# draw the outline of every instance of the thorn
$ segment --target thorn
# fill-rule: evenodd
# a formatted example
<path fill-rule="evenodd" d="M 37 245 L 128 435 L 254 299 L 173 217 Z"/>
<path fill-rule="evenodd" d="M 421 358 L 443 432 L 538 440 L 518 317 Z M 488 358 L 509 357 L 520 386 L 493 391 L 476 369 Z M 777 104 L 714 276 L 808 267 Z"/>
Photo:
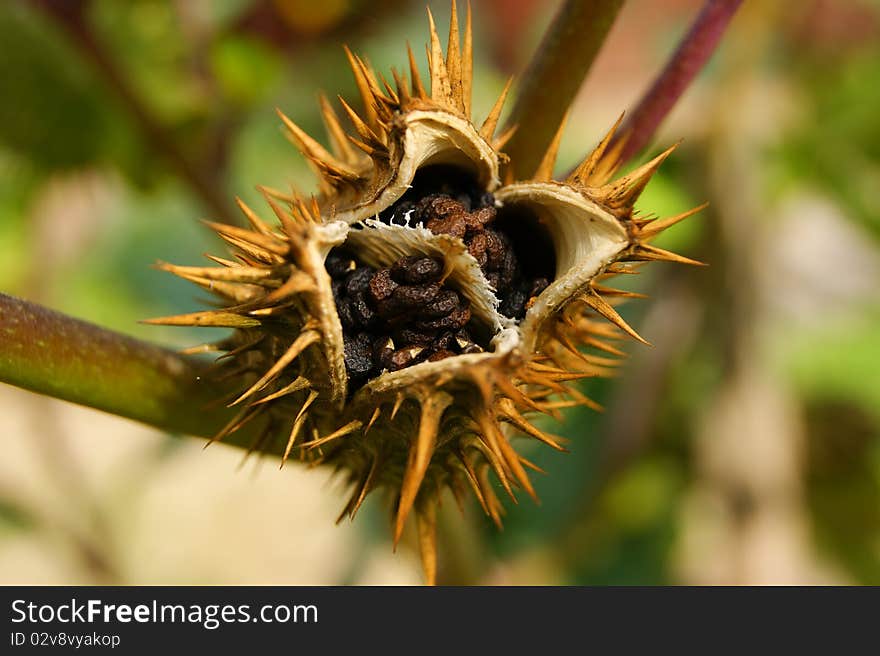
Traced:
<path fill-rule="evenodd" d="M 512 448 L 507 439 L 502 433 L 495 416 L 485 407 L 478 421 L 486 437 L 492 441 L 495 449 L 499 452 L 520 485 L 534 501 L 538 501 L 536 493 L 527 475 L 520 462 L 516 453 Z"/>
<path fill-rule="evenodd" d="M 191 326 L 200 326 L 242 328 L 261 326 L 260 320 L 239 315 L 233 312 L 218 310 L 210 310 L 178 315 L 155 318 L 140 321 L 140 323 L 154 325 Z"/>
<path fill-rule="evenodd" d="M 285 256 L 289 251 L 289 246 L 283 243 L 276 237 L 240 227 L 203 220 L 202 223 L 222 236 L 229 236 L 247 243 L 279 256 Z"/>
<path fill-rule="evenodd" d="M 307 347 L 320 340 L 320 333 L 314 330 L 306 330 L 300 334 L 283 355 L 279 359 L 262 377 L 240 396 L 229 405 L 231 406 L 236 405 L 263 388 L 272 380 L 280 374 L 282 370 L 295 360 Z"/>
<path fill-rule="evenodd" d="M 405 521 L 412 507 L 429 465 L 435 446 L 440 423 L 443 413 L 453 400 L 451 396 L 443 392 L 438 392 L 423 399 L 422 398 L 418 432 L 410 447 L 407 465 L 404 473 L 394 530 L 394 545 L 398 543 L 402 534 Z"/>
<path fill-rule="evenodd" d="M 312 390 L 300 409 L 296 417 L 286 446 L 281 460 L 280 469 L 284 466 L 294 445 L 299 432 L 307 416 L 307 410 L 318 396 L 318 392 Z"/>
<path fill-rule="evenodd" d="M 446 62 L 447 82 L 450 88 L 450 100 L 454 108 L 464 115 L 465 110 L 461 80 L 462 65 L 459 41 L 459 29 L 456 2 L 453 0 L 451 4 L 451 11 L 449 32 L 447 45 Z"/>
<path fill-rule="evenodd" d="M 680 142 L 675 144 L 642 166 L 613 182 L 600 187 L 596 192 L 597 196 L 607 205 L 615 209 L 631 209 L 649 181 L 662 163 L 678 146 Z"/>
<path fill-rule="evenodd" d="M 257 190 L 261 193 L 281 224 L 283 232 L 287 235 L 288 239 L 293 240 L 296 235 L 302 232 L 301 227 L 297 225 L 292 215 L 278 204 L 278 203 L 268 192 L 266 188 L 258 185 Z"/>
<path fill-rule="evenodd" d="M 431 75 L 431 99 L 436 103 L 443 106 L 451 106 L 451 91 L 449 87 L 449 80 L 443 56 L 442 49 L 432 13 L 428 7 L 427 11 L 429 22 L 430 38 L 431 44 L 428 53 L 429 67 Z"/>
<path fill-rule="evenodd" d="M 534 181 L 543 182 L 549 181 L 553 179 L 553 172 L 555 165 L 561 140 L 568 118 L 570 109 L 564 115 L 554 136 L 532 178 Z"/>
<path fill-rule="evenodd" d="M 540 474 L 547 475 L 548 472 L 534 463 L 522 456 L 518 456 L 521 463 L 526 467 Z"/>
<path fill-rule="evenodd" d="M 501 508 L 500 503 L 495 495 L 490 481 L 488 477 L 488 466 L 483 466 L 477 473 L 477 479 L 485 497 L 488 513 L 500 531 L 502 527 L 501 516 Z"/>
<path fill-rule="evenodd" d="M 405 396 L 402 392 L 398 392 L 396 396 L 395 402 L 391 412 L 390 418 L 393 421 L 400 408 L 405 400 Z"/>
<path fill-rule="evenodd" d="M 246 423 L 251 418 L 256 417 L 261 409 L 257 410 L 247 407 L 242 409 L 233 416 L 225 426 L 206 442 L 203 448 L 205 449 L 212 444 L 223 439 Z"/>
<path fill-rule="evenodd" d="M 480 135 L 488 142 L 492 142 L 495 131 L 507 97 L 513 82 L 513 77 L 509 77 L 502 91 L 479 130 Z"/>
<path fill-rule="evenodd" d="M 468 0 L 467 7 L 463 47 L 461 59 L 461 81 L 463 105 L 463 112 L 465 117 L 470 120 L 471 115 L 472 93 L 473 63 L 473 50 L 471 8 L 470 1 Z"/>
<path fill-rule="evenodd" d="M 411 102 L 411 93 L 407 78 L 393 67 L 392 68 L 392 73 L 395 83 L 400 106 L 405 107 Z"/>
<path fill-rule="evenodd" d="M 380 460 L 379 456 L 374 456 L 367 474 L 360 487 L 356 497 L 352 506 L 348 513 L 351 521 L 354 519 L 366 496 L 373 488 L 375 479 L 379 468 Z"/>
<path fill-rule="evenodd" d="M 475 443 L 476 448 L 480 451 L 495 473 L 499 481 L 507 494 L 514 503 L 518 503 L 505 470 L 503 457 L 498 450 L 497 444 L 484 433 Z"/>
<path fill-rule="evenodd" d="M 634 261 L 665 261 L 698 266 L 707 266 L 706 263 L 691 259 L 672 252 L 648 244 L 638 243 L 633 252 L 627 259 Z"/>
<path fill-rule="evenodd" d="M 461 450 L 456 450 L 455 454 L 464 467 L 465 475 L 472 488 L 477 499 L 484 511 L 486 515 L 491 515 L 490 511 L 476 475 L 471 464 Z"/>
<path fill-rule="evenodd" d="M 219 352 L 223 350 L 218 344 L 208 343 L 202 344 L 178 350 L 177 352 L 182 355 L 193 355 L 205 353 Z"/>
<path fill-rule="evenodd" d="M 239 208 L 245 215 L 251 225 L 261 233 L 268 236 L 272 234 L 271 228 L 265 223 L 260 218 L 250 207 L 248 207 L 240 197 L 236 196 L 235 201 Z"/>
<path fill-rule="evenodd" d="M 649 297 L 647 295 L 631 291 L 618 289 L 605 286 L 593 283 L 591 283 L 590 288 L 596 293 L 602 296 L 621 298 L 628 298 L 645 299 Z"/>
<path fill-rule="evenodd" d="M 368 142 L 368 145 L 375 150 L 379 150 L 378 146 L 380 146 L 381 142 L 377 134 L 371 128 L 345 100 L 340 96 L 338 96 L 339 101 L 352 123 L 356 131 L 364 141 Z M 356 143 L 349 134 L 347 135 L 349 139 Z"/>
<path fill-rule="evenodd" d="M 499 404 L 499 408 L 504 417 L 508 419 L 515 426 L 523 432 L 533 437 L 559 451 L 564 452 L 568 451 L 549 435 L 540 430 L 527 421 L 516 409 L 513 404 L 509 399 L 503 399 Z"/>
<path fill-rule="evenodd" d="M 595 174 L 603 161 L 609 144 L 612 140 L 622 121 L 625 113 L 622 113 L 605 136 L 596 147 L 573 172 L 567 180 L 567 182 L 593 186 L 598 182 L 595 178 Z"/>
<path fill-rule="evenodd" d="M 322 146 L 300 128 L 280 110 L 276 108 L 276 112 L 285 125 L 301 153 L 317 166 L 323 177 L 335 177 L 348 182 L 352 182 L 358 179 L 358 174 L 345 163 L 339 160 L 331 154 Z"/>
<path fill-rule="evenodd" d="M 640 336 L 634 329 L 630 327 L 620 315 L 602 297 L 591 291 L 579 297 L 584 303 L 615 325 L 632 338 L 650 347 L 650 343 Z"/>
<path fill-rule="evenodd" d="M 349 143 L 347 136 L 339 120 L 338 116 L 332 106 L 328 98 L 322 93 L 319 97 L 323 121 L 335 155 L 337 157 L 350 164 L 357 162 L 358 156 Z"/>
<path fill-rule="evenodd" d="M 639 230 L 638 237 L 643 240 L 651 239 L 673 225 L 699 212 L 708 207 L 709 203 L 707 202 L 680 214 L 668 218 L 651 221 Z"/>
<path fill-rule="evenodd" d="M 410 44 L 407 41 L 407 49 L 410 68 L 410 74 L 412 81 L 412 91 L 413 95 L 421 99 L 427 99 L 428 95 L 424 87 Z"/>
<path fill-rule="evenodd" d="M 367 124 L 374 128 L 378 126 L 377 113 L 377 101 L 370 82 L 367 78 L 365 67 L 362 61 L 353 54 L 346 44 L 343 48 L 347 57 L 354 76 L 357 87 L 361 97 L 364 108 L 364 116 Z"/>
<path fill-rule="evenodd" d="M 496 151 L 500 151 L 511 139 L 518 129 L 519 125 L 512 125 L 504 130 L 498 137 L 496 137 L 492 143 L 493 147 Z"/>
<path fill-rule="evenodd" d="M 362 427 L 363 423 L 358 420 L 354 420 L 345 425 L 333 432 L 310 443 L 307 448 L 310 450 L 356 431 Z"/>
<path fill-rule="evenodd" d="M 245 453 L 236 468 L 239 472 L 243 468 L 252 454 L 261 450 L 263 445 L 269 436 L 273 431 L 275 427 L 274 423 L 270 420 L 262 431 L 256 435 L 249 445 Z"/>
<path fill-rule="evenodd" d="M 381 413 L 381 407 L 376 407 L 370 419 L 367 424 L 366 428 L 363 430 L 365 435 L 372 427 L 379 417 Z"/>
<path fill-rule="evenodd" d="M 296 379 L 281 389 L 252 403 L 251 405 L 259 405 L 310 387 L 310 381 L 302 376 L 297 376 Z"/>
<path fill-rule="evenodd" d="M 311 276 L 302 271 L 297 270 L 293 270 L 288 278 L 282 285 L 265 296 L 260 302 L 267 304 L 275 303 L 289 297 L 305 292 L 312 292 L 316 290 L 316 285 Z"/>
<path fill-rule="evenodd" d="M 261 283 L 276 277 L 278 273 L 276 269 L 265 267 L 250 267 L 240 266 L 228 268 L 208 267 L 181 266 L 158 262 L 154 266 L 158 269 L 183 277 L 187 275 L 210 280 L 243 283 Z"/>

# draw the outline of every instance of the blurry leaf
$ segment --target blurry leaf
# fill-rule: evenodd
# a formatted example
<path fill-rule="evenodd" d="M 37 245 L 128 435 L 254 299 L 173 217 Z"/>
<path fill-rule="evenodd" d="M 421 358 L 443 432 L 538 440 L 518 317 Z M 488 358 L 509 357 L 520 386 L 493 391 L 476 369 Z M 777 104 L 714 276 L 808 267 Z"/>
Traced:
<path fill-rule="evenodd" d="M 211 64 L 215 75 L 226 97 L 235 102 L 245 106 L 254 104 L 264 98 L 268 89 L 278 80 L 282 69 L 281 62 L 267 46 L 253 38 L 230 36 L 222 39 L 215 43 L 211 52 Z"/>
<path fill-rule="evenodd" d="M 799 70 L 805 101 L 799 107 L 804 113 L 799 129 L 782 141 L 780 147 L 782 170 L 776 171 L 777 181 L 770 180 L 773 188 L 778 188 L 780 181 L 802 184 L 805 179 L 820 189 L 831 193 L 845 210 L 871 230 L 876 237 L 880 239 L 880 120 L 880 85 L 871 82 L 880 78 L 880 49 L 876 45 L 864 52 L 839 61 L 806 59 Z"/>
<path fill-rule="evenodd" d="M 786 349 L 788 365 L 796 386 L 804 396 L 828 400 L 846 400 L 858 404 L 880 422 L 880 377 L 877 373 L 880 369 L 880 307 L 871 311 L 865 310 L 858 319 L 844 318 L 835 326 L 805 332 L 786 338 Z"/>
<path fill-rule="evenodd" d="M 279 16 L 296 32 L 311 33 L 319 33 L 329 30 L 346 18 L 352 8 L 350 0 L 323 0 L 319 3 L 312 0 L 272 0 Z"/>
<path fill-rule="evenodd" d="M 669 553 L 674 543 L 676 510 L 680 502 L 680 495 L 683 487 L 682 474 L 676 461 L 663 455 L 644 457 L 609 484 L 602 494 L 593 513 L 581 519 L 582 525 L 576 529 L 576 539 L 569 544 L 572 583 L 581 584 L 652 585 L 669 583 Z"/>
<path fill-rule="evenodd" d="M 620 476 L 606 491 L 604 501 L 604 510 L 622 530 L 635 531 L 645 528 L 661 519 L 674 504 L 677 489 L 680 485 L 679 476 L 674 466 L 670 462 L 654 459 L 638 462 Z"/>
<path fill-rule="evenodd" d="M 880 472 L 876 466 L 880 452 L 880 424 L 856 406 L 842 402 L 812 401 L 807 408 L 807 482 L 808 500 L 817 543 L 833 556 L 863 583 L 877 585 L 880 581 Z"/>
<path fill-rule="evenodd" d="M 19 284 L 24 281 L 26 275 L 30 268 L 30 237 L 27 221 L 27 208 L 34 187 L 40 178 L 14 156 L 6 156 L 0 152 L 0 247 L 0 290 L 7 292 L 16 293 Z"/>
<path fill-rule="evenodd" d="M 106 115 L 94 80 L 81 60 L 67 48 L 65 39 L 33 14 L 22 11 L 12 3 L 3 3 L 0 7 L 0 95 L 0 141 L 40 167 L 48 169 L 64 169 L 81 166 L 97 159 L 101 151 Z"/>

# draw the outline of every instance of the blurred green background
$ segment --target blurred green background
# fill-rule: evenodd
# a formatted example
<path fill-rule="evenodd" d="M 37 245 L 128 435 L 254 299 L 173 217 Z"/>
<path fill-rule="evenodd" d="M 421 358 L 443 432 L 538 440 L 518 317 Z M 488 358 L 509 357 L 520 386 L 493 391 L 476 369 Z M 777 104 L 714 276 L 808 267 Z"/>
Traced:
<path fill-rule="evenodd" d="M 611 584 L 880 583 L 880 84 L 880 2 L 811 0 L 796 4 L 751 0 L 742 6 L 716 56 L 664 125 L 652 150 L 685 139 L 640 200 L 642 209 L 668 216 L 709 200 L 711 208 L 668 232 L 657 244 L 710 263 L 707 269 L 652 265 L 631 284 L 652 298 L 625 306 L 624 313 L 654 348 L 633 344 L 617 378 L 583 385 L 606 412 L 574 411 L 550 430 L 571 439 L 568 455 L 523 441 L 521 449 L 549 473 L 534 480 L 542 503 L 511 505 L 500 533 L 473 505 L 461 516 L 450 501 L 442 512 L 440 581 L 451 583 Z M 405 65 L 405 40 L 419 53 L 427 37 L 424 3 L 399 0 L 167 0 L 45 0 L 0 3 L 0 289 L 125 333 L 181 348 L 200 342 L 204 334 L 137 324 L 143 318 L 197 309 L 198 292 L 149 266 L 159 259 L 187 265 L 222 247 L 197 220 L 229 214 L 234 195 L 260 206 L 255 184 L 310 190 L 315 181 L 279 129 L 276 106 L 313 134 L 321 134 L 317 92 L 357 97 L 340 45 L 347 43 L 382 71 Z M 0 385 L 0 583 L 419 583 L 419 560 L 408 544 L 391 554 L 386 508 L 379 497 L 368 502 L 355 524 L 333 525 L 345 492 L 326 472 L 252 461 L 239 470 L 240 451 L 167 436 L 120 419 Z M 633 106 L 698 10 L 699 0 L 628 0 L 572 112 L 558 167 L 563 172 L 592 147 L 623 109 Z M 475 0 L 475 116 L 481 121 L 509 74 L 520 73 L 559 2 L 547 0 Z M 446 1 L 430 3 L 443 30 L 450 13 Z"/>

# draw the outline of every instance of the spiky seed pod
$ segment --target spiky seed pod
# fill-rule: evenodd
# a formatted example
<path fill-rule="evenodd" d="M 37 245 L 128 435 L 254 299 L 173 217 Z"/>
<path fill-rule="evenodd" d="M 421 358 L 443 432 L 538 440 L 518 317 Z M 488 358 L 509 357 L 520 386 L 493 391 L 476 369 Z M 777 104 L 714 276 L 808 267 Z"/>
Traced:
<path fill-rule="evenodd" d="M 240 381 L 240 392 L 226 402 L 241 409 L 213 440 L 219 440 L 250 422 L 264 422 L 251 449 L 335 468 L 346 475 L 353 492 L 341 516 L 354 517 L 368 492 L 382 488 L 393 492 L 395 544 L 414 510 L 427 581 L 435 581 L 436 503 L 448 487 L 460 502 L 469 487 L 488 516 L 500 525 L 503 509 L 490 480 L 490 471 L 513 500 L 518 489 L 535 496 L 526 470 L 535 467 L 515 451 L 510 438 L 521 434 L 562 450 L 559 440 L 531 423 L 532 414 L 557 415 L 560 408 L 581 404 L 596 406 L 571 384 L 581 378 L 608 375 L 621 354 L 614 341 L 624 335 L 644 342 L 613 308 L 616 297 L 637 296 L 602 285 L 606 278 L 629 271 L 625 262 L 657 260 L 695 262 L 649 245 L 647 240 L 697 209 L 669 219 L 649 221 L 633 218 L 634 203 L 671 148 L 626 176 L 614 179 L 617 156 L 609 147 L 614 128 L 565 181 L 551 180 L 562 128 L 531 179 L 500 184 L 505 136 L 494 134 L 509 84 L 479 129 L 470 120 L 472 40 L 469 10 L 461 46 L 454 4 L 445 57 L 430 13 L 430 94 L 409 51 L 409 75 L 393 72 L 393 85 L 346 49 L 362 99 L 361 112 L 340 100 L 353 130 L 347 131 L 328 101 L 320 100 L 332 150 L 328 150 L 281 114 L 288 135 L 318 174 L 321 193 L 311 200 L 261 188 L 277 221 L 268 222 L 239 200 L 250 228 L 209 224 L 232 248 L 234 259 L 213 258 L 216 267 L 159 266 L 209 290 L 220 298 L 222 308 L 153 320 L 157 324 L 233 327 L 231 337 L 193 350 L 221 350 L 217 373 Z"/>

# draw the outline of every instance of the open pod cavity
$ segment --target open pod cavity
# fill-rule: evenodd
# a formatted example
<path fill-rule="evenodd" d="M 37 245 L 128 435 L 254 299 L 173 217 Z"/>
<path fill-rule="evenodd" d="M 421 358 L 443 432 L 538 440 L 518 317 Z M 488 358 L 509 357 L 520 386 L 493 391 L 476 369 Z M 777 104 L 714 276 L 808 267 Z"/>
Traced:
<path fill-rule="evenodd" d="M 521 325 L 525 349 L 533 348 L 542 321 L 555 313 L 589 283 L 631 243 L 627 233 L 617 218 L 575 188 L 561 183 L 526 182 L 508 185 L 498 190 L 495 195 L 502 207 L 498 214 L 506 221 L 530 224 L 530 229 L 548 236 L 555 263 L 555 280 L 535 299 Z"/>
<path fill-rule="evenodd" d="M 397 116 L 388 137 L 388 163 L 382 162 L 365 173 L 365 180 L 360 184 L 358 193 L 345 194 L 341 199 L 335 199 L 328 211 L 337 219 L 351 224 L 380 214 L 402 198 L 413 183 L 418 172 L 430 167 L 445 168 L 471 180 L 473 185 L 485 191 L 493 191 L 499 184 L 498 157 L 491 145 L 482 138 L 469 121 L 449 113 L 436 110 L 413 111 Z"/>

